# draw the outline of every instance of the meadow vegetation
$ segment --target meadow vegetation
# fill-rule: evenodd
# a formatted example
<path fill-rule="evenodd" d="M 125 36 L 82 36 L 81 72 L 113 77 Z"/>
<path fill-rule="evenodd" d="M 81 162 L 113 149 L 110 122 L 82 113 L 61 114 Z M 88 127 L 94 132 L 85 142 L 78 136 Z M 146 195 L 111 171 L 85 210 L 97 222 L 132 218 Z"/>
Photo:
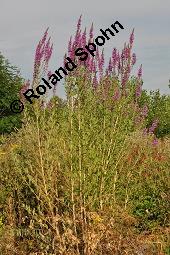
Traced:
<path fill-rule="evenodd" d="M 22 122 L 22 127 L 8 135 L 2 134 L 0 144 L 0 254 L 24 254 L 88 255 L 117 255 L 121 254 L 138 255 L 153 254 L 166 255 L 170 254 L 169 236 L 170 204 L 170 97 L 166 95 L 160 95 L 159 91 L 149 93 L 142 89 L 142 65 L 135 76 L 130 75 L 136 62 L 136 56 L 133 52 L 134 34 L 134 29 L 130 36 L 129 42 L 125 44 L 121 53 L 114 48 L 108 66 L 105 64 L 104 53 L 97 49 L 95 57 L 89 56 L 87 60 L 83 62 L 73 55 L 77 47 L 83 47 L 89 42 L 93 42 L 93 24 L 88 35 L 86 30 L 81 31 L 81 16 L 77 25 L 75 37 L 69 41 L 67 55 L 77 63 L 78 68 L 65 77 L 65 88 L 67 99 L 63 100 L 56 96 L 56 85 L 53 89 L 53 96 L 49 101 L 44 97 L 36 101 L 31 105 L 25 101 L 25 111 L 21 114 Z M 29 88 L 34 88 L 40 84 L 41 77 L 49 77 L 48 64 L 51 54 L 51 47 L 47 30 L 37 46 L 35 58 L 33 79 L 32 83 L 26 82 L 21 89 L 20 96 L 23 101 L 22 93 Z"/>

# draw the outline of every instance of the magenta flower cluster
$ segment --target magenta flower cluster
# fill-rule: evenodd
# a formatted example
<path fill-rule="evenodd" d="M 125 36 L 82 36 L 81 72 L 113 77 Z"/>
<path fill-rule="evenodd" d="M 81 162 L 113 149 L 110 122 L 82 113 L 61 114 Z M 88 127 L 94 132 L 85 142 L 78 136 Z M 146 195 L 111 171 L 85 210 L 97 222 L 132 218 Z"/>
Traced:
<path fill-rule="evenodd" d="M 104 79 L 106 84 L 106 89 L 104 97 L 106 97 L 110 84 L 109 79 L 119 81 L 113 92 L 112 97 L 115 102 L 123 96 L 128 94 L 128 85 L 130 78 L 132 69 L 136 62 L 136 55 L 132 51 L 134 40 L 134 28 L 131 34 L 128 43 L 124 45 L 122 52 L 120 52 L 114 47 L 107 66 L 105 59 L 104 50 L 100 51 L 98 46 L 103 46 L 106 40 L 109 40 L 111 36 L 115 36 L 115 33 L 119 33 L 118 27 L 122 29 L 124 28 L 118 21 L 111 25 L 111 27 L 104 30 L 100 29 L 102 34 L 96 38 L 94 38 L 94 34 L 93 23 L 88 34 L 86 27 L 83 31 L 81 28 L 81 21 L 82 15 L 78 20 L 76 32 L 74 37 L 70 37 L 68 44 L 68 51 L 64 58 L 64 65 L 67 71 L 61 67 L 53 73 L 48 71 L 48 64 L 52 54 L 53 46 L 50 42 L 50 37 L 48 37 L 48 28 L 45 32 L 42 38 L 39 42 L 36 49 L 34 65 L 33 80 L 32 85 L 26 83 L 21 90 L 21 94 L 25 96 L 26 92 L 31 92 L 31 94 L 26 96 L 30 103 L 32 103 L 29 97 L 38 98 L 45 93 L 47 86 L 50 90 L 53 86 L 53 94 L 55 94 L 57 82 L 63 78 L 61 72 L 65 75 L 77 76 L 79 75 L 84 76 L 86 80 L 89 80 L 93 88 L 97 89 Z M 142 88 L 142 64 L 137 72 L 135 95 L 137 99 L 141 96 Z M 39 84 L 41 74 L 47 74 L 47 81 L 43 77 L 42 79 L 46 86 L 40 85 L 35 89 L 38 95 L 34 94 L 33 88 Z M 143 116 L 146 116 L 146 108 L 143 113 Z M 68 74 L 67 70 L 74 72 Z M 78 66 L 77 70 L 73 70 Z"/>
<path fill-rule="evenodd" d="M 132 69 L 136 62 L 136 54 L 132 52 L 133 45 L 134 41 L 134 28 L 131 34 L 129 39 L 129 43 L 124 45 L 124 47 L 121 53 L 115 48 L 113 50 L 108 64 L 104 71 L 105 60 L 104 53 L 103 49 L 100 53 L 98 45 L 97 47 L 95 56 L 89 55 L 87 59 L 83 62 L 79 59 L 75 59 L 75 51 L 77 47 L 84 48 L 87 43 L 94 43 L 95 39 L 94 38 L 93 23 L 91 26 L 89 33 L 87 33 L 87 29 L 81 30 L 81 15 L 77 24 L 77 29 L 74 38 L 70 37 L 68 45 L 68 51 L 67 53 L 70 58 L 75 60 L 80 66 L 84 66 L 86 70 L 84 75 L 89 78 L 94 88 L 97 88 L 103 79 L 107 77 L 114 78 L 120 81 L 121 87 L 120 86 L 116 88 L 113 97 L 114 100 L 117 100 L 121 94 L 127 94 L 126 89 L 131 73 Z M 137 82 L 135 94 L 136 98 L 138 98 L 141 96 L 142 88 L 142 64 L 139 68 L 137 75 Z M 109 36 L 109 29 L 104 31 L 100 30 L 106 37 Z M 75 73 L 78 75 L 78 72 Z M 82 71 L 81 74 L 82 77 Z"/>
<path fill-rule="evenodd" d="M 52 38 L 48 37 L 48 29 L 50 28 L 47 28 L 42 38 L 39 42 L 36 48 L 34 61 L 33 76 L 32 84 L 29 80 L 24 83 L 20 91 L 20 95 L 21 101 L 25 102 L 25 98 L 24 93 L 26 93 L 26 91 L 33 89 L 39 82 L 40 81 L 40 77 L 44 75 L 48 72 L 48 67 L 49 61 L 51 57 L 53 50 L 53 43 L 52 45 L 50 41 L 51 39 Z"/>
<path fill-rule="evenodd" d="M 61 67 L 52 74 L 48 76 L 48 80 L 42 77 L 43 85 L 38 85 L 36 88 L 35 85 L 39 84 L 40 71 L 41 69 L 44 71 L 44 75 L 47 71 L 48 63 L 52 52 L 53 46 L 50 46 L 50 37 L 46 43 L 48 28 L 43 37 L 40 41 L 37 47 L 35 57 L 34 71 L 33 80 L 33 85 L 31 89 L 29 89 L 23 93 L 26 99 L 31 103 L 33 103 L 32 98 L 38 98 L 46 93 L 47 89 L 50 89 L 54 86 L 56 86 L 57 82 L 61 80 L 65 75 L 70 75 L 69 72 L 72 71 L 79 66 L 79 70 L 82 65 L 86 67 L 86 71 L 91 79 L 91 82 L 94 82 L 94 87 L 97 87 L 97 83 L 98 83 L 96 74 L 98 69 L 100 81 L 103 77 L 104 63 L 104 50 L 100 55 L 99 51 L 98 46 L 103 46 L 106 40 L 109 40 L 111 36 L 115 36 L 115 33 L 119 32 L 118 28 L 123 29 L 125 28 L 117 21 L 113 24 L 111 26 L 112 29 L 109 28 L 105 30 L 100 29 L 102 35 L 101 35 L 94 39 L 93 36 L 93 23 L 89 33 L 89 37 L 88 42 L 86 36 L 86 28 L 82 34 L 81 32 L 81 16 L 78 21 L 77 27 L 77 31 L 73 43 L 71 37 L 68 45 L 68 56 L 65 55 L 64 60 L 64 67 Z M 125 50 L 125 57 L 126 59 L 129 51 L 127 47 Z M 110 71 L 112 64 L 110 60 Z M 36 89 L 37 94 L 34 93 Z M 43 67 L 40 67 L 42 63 Z M 52 84 L 51 86 L 50 81 Z"/>
<path fill-rule="evenodd" d="M 36 79 L 38 73 L 39 73 L 41 65 L 42 63 L 44 66 L 44 67 L 43 71 L 46 72 L 48 68 L 49 61 L 51 57 L 53 49 L 53 44 L 50 44 L 50 36 L 48 39 L 48 29 L 49 29 L 48 27 L 44 34 L 42 38 L 39 42 L 36 49 L 35 56 L 34 65 L 33 80 L 33 82 L 35 78 Z"/>

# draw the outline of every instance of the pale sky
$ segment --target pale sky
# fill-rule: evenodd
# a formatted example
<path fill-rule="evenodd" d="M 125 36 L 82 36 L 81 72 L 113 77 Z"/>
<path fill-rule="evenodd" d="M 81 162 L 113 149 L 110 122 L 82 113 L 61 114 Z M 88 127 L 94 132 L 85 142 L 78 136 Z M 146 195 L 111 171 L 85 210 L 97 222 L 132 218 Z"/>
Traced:
<path fill-rule="evenodd" d="M 154 90 L 159 89 L 163 93 L 169 94 L 168 82 L 170 78 L 170 0 L 144 0 L 140 1 L 136 0 L 121 0 L 117 1 L 113 0 L 74 0 L 70 1 L 46 0 L 0 0 L 0 50 L 3 55 L 9 59 L 10 63 L 17 66 L 21 71 L 21 73 L 25 79 L 31 79 L 32 75 L 34 55 L 35 49 L 37 44 L 47 27 L 50 27 L 49 34 L 52 38 L 54 45 L 54 50 L 50 64 L 50 70 L 53 72 L 62 65 L 64 53 L 66 52 L 69 37 L 75 33 L 76 25 L 78 18 L 82 13 L 82 28 L 86 27 L 89 28 L 92 22 L 94 22 L 95 38 L 102 33 L 98 30 L 107 28 L 117 20 L 124 26 L 124 30 L 121 30 L 116 36 L 105 43 L 104 48 L 106 57 L 109 57 L 114 47 L 121 49 L 126 41 L 128 41 L 132 29 L 135 28 L 135 45 L 134 50 L 137 55 L 136 72 L 141 63 L 143 66 L 143 77 L 144 83 L 143 87 L 150 90 Z M 58 95 L 64 97 L 64 89 L 61 81 L 57 91 Z"/>

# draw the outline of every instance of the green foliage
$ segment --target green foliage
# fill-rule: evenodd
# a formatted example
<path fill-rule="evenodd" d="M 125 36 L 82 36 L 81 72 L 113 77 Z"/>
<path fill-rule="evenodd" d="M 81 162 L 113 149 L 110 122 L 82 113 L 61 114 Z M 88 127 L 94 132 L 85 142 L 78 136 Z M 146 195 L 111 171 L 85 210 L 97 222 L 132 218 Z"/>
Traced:
<path fill-rule="evenodd" d="M 134 209 L 133 213 L 139 218 L 139 223 L 138 221 L 137 227 L 140 231 L 153 229 L 154 228 L 158 226 L 158 225 L 163 226 L 168 222 L 169 218 L 168 216 L 169 214 L 170 207 L 165 198 L 162 197 L 158 192 L 158 190 L 153 191 L 152 189 L 147 188 L 147 190 L 143 190 L 143 192 L 140 191 L 141 195 L 140 197 L 136 197 L 136 200 L 133 200 Z"/>
<path fill-rule="evenodd" d="M 170 255 L 170 246 L 165 249 L 166 255 Z"/>
<path fill-rule="evenodd" d="M 10 109 L 10 104 L 15 100 L 19 99 L 19 92 L 22 85 L 22 80 L 16 67 L 12 66 L 0 53 L 0 134 L 6 133 L 10 133 L 15 128 L 19 128 L 21 125 L 21 118 L 20 114 L 18 115 L 12 113 Z"/>
<path fill-rule="evenodd" d="M 24 125 L 13 138 L 10 150 L 6 150 L 8 155 L 7 160 L 3 159 L 1 166 L 8 174 L 5 186 L 9 186 L 17 205 L 17 229 L 26 229 L 28 234 L 25 238 L 32 238 L 33 242 L 27 244 L 28 250 L 34 251 L 35 246 L 40 251 L 45 251 L 49 254 L 55 251 L 59 254 L 62 249 L 71 254 L 80 241 L 82 245 L 82 235 L 87 236 L 86 228 L 92 228 L 86 223 L 91 221 L 89 214 L 95 212 L 102 215 L 96 219 L 102 222 L 103 215 L 109 220 L 119 208 L 137 220 L 136 226 L 140 231 L 153 229 L 160 226 L 167 226 L 169 206 L 166 198 L 169 192 L 168 188 L 169 158 L 160 163 L 158 156 L 164 152 L 152 145 L 152 136 L 142 136 L 142 131 L 145 123 L 135 123 L 136 116 L 140 110 L 133 97 L 133 89 L 127 97 L 123 96 L 119 101 L 111 101 L 109 97 L 103 101 L 103 94 L 104 86 L 99 87 L 98 94 L 94 92 L 87 81 L 85 85 L 81 76 L 76 79 L 68 78 L 66 82 L 67 97 L 67 102 L 63 102 L 58 97 L 51 99 L 46 108 L 40 107 L 38 102 L 30 107 L 26 108 L 23 121 Z M 166 155 L 170 155 L 167 147 L 163 146 Z M 115 82 L 113 78 L 110 83 L 114 86 Z M 38 236 L 34 232 L 39 229 Z M 159 169 L 161 174 L 156 173 Z M 144 174 L 149 174 L 144 178 Z M 72 86 L 72 90 L 68 91 Z"/>
<path fill-rule="evenodd" d="M 141 105 L 147 104 L 149 109 L 147 120 L 147 126 L 150 126 L 155 119 L 158 119 L 159 123 L 158 128 L 157 128 L 155 133 L 157 137 L 161 138 L 162 137 L 169 136 L 170 134 L 170 95 L 161 95 L 159 91 L 159 90 L 155 91 L 151 91 L 150 93 L 148 93 L 145 91 L 143 91 L 140 100 Z"/>

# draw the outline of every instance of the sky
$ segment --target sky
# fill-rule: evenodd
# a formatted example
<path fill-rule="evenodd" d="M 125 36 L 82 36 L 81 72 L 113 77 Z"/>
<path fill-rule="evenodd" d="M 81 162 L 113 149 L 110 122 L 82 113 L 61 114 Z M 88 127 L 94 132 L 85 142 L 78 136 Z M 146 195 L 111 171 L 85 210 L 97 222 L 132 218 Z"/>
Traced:
<path fill-rule="evenodd" d="M 170 90 L 168 86 L 170 77 L 170 0 L 144 0 L 140 1 L 134 0 L 121 0 L 117 1 L 113 0 L 74 0 L 70 1 L 46 0 L 0 0 L 0 52 L 9 60 L 11 64 L 16 66 L 20 69 L 22 76 L 26 79 L 31 79 L 32 75 L 35 49 L 37 44 L 47 27 L 49 27 L 49 34 L 54 45 L 54 49 L 50 64 L 50 70 L 53 72 L 63 64 L 63 57 L 67 49 L 68 40 L 75 32 L 78 18 L 82 13 L 82 28 L 90 28 L 92 22 L 94 23 L 95 37 L 101 34 L 100 29 L 106 29 L 112 25 L 115 21 L 119 21 L 124 27 L 116 36 L 105 43 L 104 50 L 107 61 L 114 47 L 120 50 L 123 48 L 125 42 L 128 42 L 130 34 L 133 28 L 135 29 L 135 36 L 134 51 L 137 56 L 137 62 L 134 71 L 136 73 L 141 63 L 143 67 L 143 89 L 154 90 L 159 89 L 162 94 L 169 94 Z M 61 81 L 57 89 L 57 94 L 61 97 L 65 97 L 64 88 Z"/>

